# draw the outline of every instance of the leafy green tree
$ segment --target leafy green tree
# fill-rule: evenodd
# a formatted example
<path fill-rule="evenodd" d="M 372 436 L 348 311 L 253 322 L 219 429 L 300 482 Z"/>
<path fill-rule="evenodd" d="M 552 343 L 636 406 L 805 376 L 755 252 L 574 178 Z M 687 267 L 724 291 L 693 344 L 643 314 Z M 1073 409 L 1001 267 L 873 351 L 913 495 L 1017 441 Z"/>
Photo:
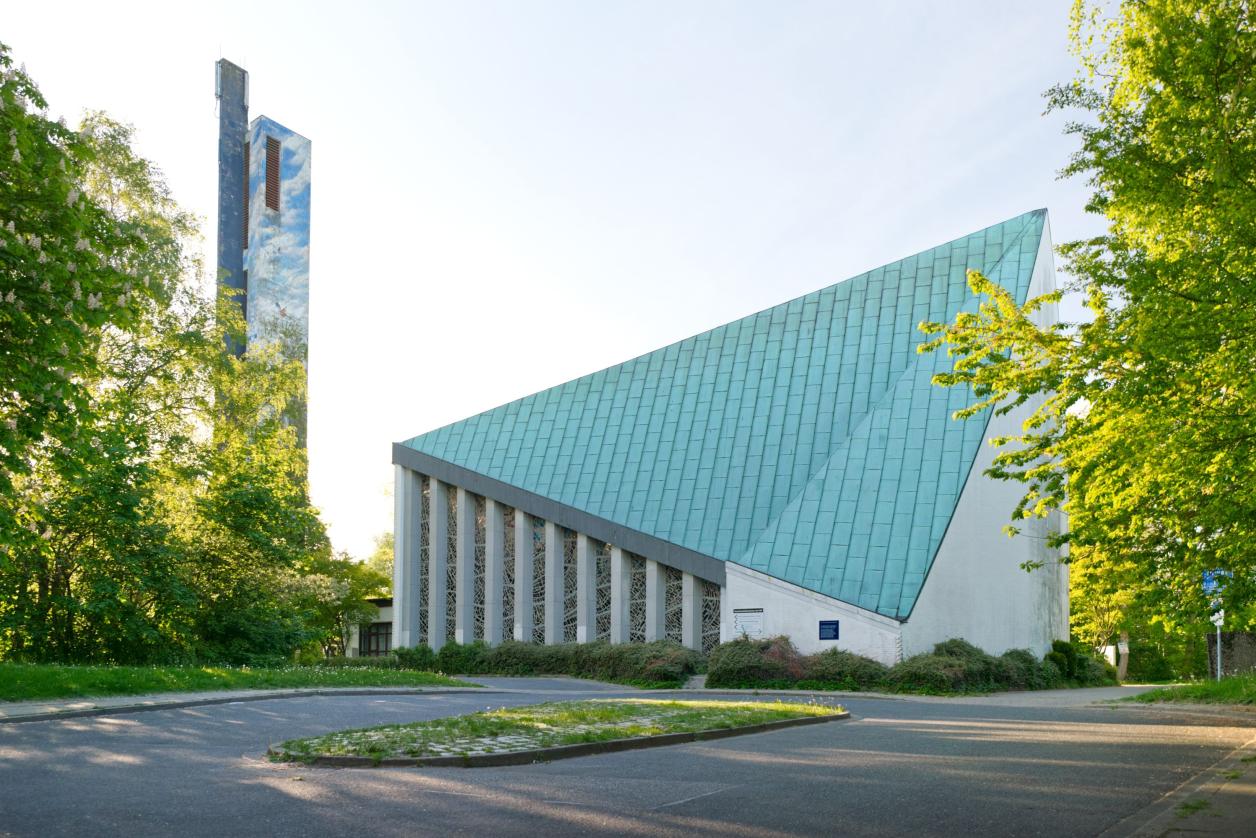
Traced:
<path fill-rule="evenodd" d="M 286 657 L 314 637 L 306 622 L 310 615 L 291 607 L 288 580 L 309 558 L 329 550 L 325 530 L 308 498 L 305 452 L 284 415 L 289 404 L 304 397 L 304 373 L 300 362 L 285 360 L 276 344 L 253 344 L 243 358 L 220 354 L 220 367 L 212 382 L 216 397 L 213 415 L 213 443 L 204 447 L 200 467 L 205 480 L 184 486 L 190 497 L 178 504 L 191 512 L 182 523 L 180 538 L 195 567 L 195 587 L 202 592 L 196 623 L 200 655 L 244 664 Z M 218 313 L 225 322 L 237 316 L 225 300 Z"/>
<path fill-rule="evenodd" d="M 110 143 L 94 134 L 101 122 L 88 119 L 77 133 L 43 115 L 47 103 L 23 69 L 15 69 L 7 48 L 0 44 L 0 368 L 0 562 L 35 546 L 43 532 L 15 499 L 13 481 L 31 471 L 35 457 L 32 448 L 46 444 L 50 436 L 74 434 L 89 396 L 86 382 L 96 376 L 99 344 L 107 326 L 130 326 L 152 302 L 165 296 L 171 245 L 167 230 L 154 229 L 151 217 L 131 206 L 113 204 L 99 177 L 110 165 L 97 157 Z"/>
<path fill-rule="evenodd" d="M 306 577 L 331 569 L 311 566 L 331 555 L 325 531 L 307 495 L 305 452 L 287 415 L 305 400 L 301 363 L 284 359 L 279 346 L 258 342 L 243 359 L 223 352 L 225 336 L 244 332 L 237 305 L 199 295 L 199 267 L 189 255 L 196 225 L 172 200 L 155 166 L 133 154 L 131 128 L 91 113 L 73 132 L 31 111 L 44 106 L 32 84 L 0 48 L 0 103 L 13 163 L 0 167 L 0 467 L 0 658 L 125 662 L 203 659 L 242 663 L 278 661 L 325 632 L 325 616 L 307 595 Z"/>
<path fill-rule="evenodd" d="M 334 555 L 329 551 L 315 557 L 304 565 L 295 581 L 296 589 L 300 591 L 304 609 L 312 615 L 307 621 L 307 625 L 317 632 L 317 641 L 322 654 L 331 657 L 345 655 L 353 627 L 374 621 L 378 615 L 378 607 L 369 601 L 392 582 L 367 565 L 343 553 Z"/>
<path fill-rule="evenodd" d="M 393 576 L 395 544 L 393 532 L 385 532 L 375 537 L 373 550 L 364 563 L 374 572 L 386 580 L 378 594 L 385 597 L 390 594 Z"/>
<path fill-rule="evenodd" d="M 1064 173 L 1087 177 L 1094 190 L 1087 209 L 1108 219 L 1106 234 L 1061 247 L 1068 271 L 1086 298 L 1091 321 L 1039 329 L 1032 318 L 1044 298 L 1021 306 L 1003 289 L 975 272 L 968 279 L 982 301 L 978 312 L 960 315 L 952 324 L 921 324 L 934 338 L 923 350 L 948 349 L 956 364 L 937 384 L 971 387 L 978 400 L 962 417 L 986 410 L 1004 411 L 1032 399 L 1039 405 L 1020 435 L 1004 440 L 991 474 L 1027 484 L 1017 517 L 1039 515 L 1059 506 L 1069 513 L 1071 545 L 1095 549 L 1110 569 L 1133 567 L 1135 583 L 1157 592 L 1160 614 L 1197 624 L 1208 613 L 1200 573 L 1215 567 L 1235 571 L 1226 610 L 1248 622 L 1256 567 L 1256 295 L 1256 32 L 1251 4 L 1242 0 L 1127 0 L 1109 17 L 1099 7 L 1077 0 L 1071 36 L 1083 69 L 1076 80 L 1048 92 L 1051 108 L 1076 110 L 1084 116 L 1068 126 L 1081 144 Z"/>
<path fill-rule="evenodd" d="M 16 655 L 66 659 L 149 659 L 157 648 L 162 656 L 177 654 L 177 646 L 157 628 L 186 593 L 169 567 L 164 526 L 149 515 L 154 479 L 153 448 L 178 446 L 169 409 L 189 397 L 169 356 L 178 352 L 169 339 L 175 287 L 170 280 L 191 267 L 181 243 L 194 230 L 190 218 L 179 211 L 147 162 L 132 155 L 130 128 L 91 113 L 77 132 L 66 132 L 75 162 L 57 165 L 57 171 L 74 175 L 75 209 L 93 215 L 98 226 L 127 233 L 109 254 L 95 252 L 89 239 L 80 238 L 73 247 L 79 261 L 58 267 L 52 259 L 34 256 L 27 284 L 62 292 L 69 301 L 63 308 L 78 338 L 73 350 L 64 342 L 55 353 L 73 369 L 64 388 L 49 388 L 59 401 L 33 399 L 44 408 L 27 417 L 36 421 L 9 438 L 19 466 L 0 475 L 0 655 L 8 645 Z M 112 270 L 125 259 L 128 273 L 143 277 L 148 293 L 140 293 L 124 282 L 108 316 L 75 321 L 75 308 L 82 289 L 91 288 L 83 304 L 95 316 Z M 25 370 L 56 364 L 33 354 L 21 360 L 8 353 L 3 368 L 12 383 Z M 36 329 L 43 339 L 63 328 L 45 314 L 18 324 Z M 50 177 L 27 200 L 46 206 L 58 192 Z M 11 71 L 6 84 L 33 91 L 28 79 Z M 30 307 L 14 304 L 10 313 L 30 313 Z M 48 254 L 50 238 L 45 236 L 40 253 Z M 26 348 L 41 346 L 27 339 Z"/>

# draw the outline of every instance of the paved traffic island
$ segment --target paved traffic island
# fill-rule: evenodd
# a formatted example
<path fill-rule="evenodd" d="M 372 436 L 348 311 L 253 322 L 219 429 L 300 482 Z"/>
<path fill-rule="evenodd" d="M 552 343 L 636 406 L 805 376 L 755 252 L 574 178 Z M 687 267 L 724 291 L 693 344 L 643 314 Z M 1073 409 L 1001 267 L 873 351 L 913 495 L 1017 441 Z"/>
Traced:
<path fill-rule="evenodd" d="M 450 766 L 479 767 L 526 764 L 593 754 L 728 737 L 805 724 L 813 724 L 849 718 L 849 713 L 839 706 L 811 703 L 637 699 L 594 699 L 505 708 L 407 724 L 348 730 L 320 736 L 286 741 L 267 750 L 270 759 L 337 767 L 402 766 Z"/>

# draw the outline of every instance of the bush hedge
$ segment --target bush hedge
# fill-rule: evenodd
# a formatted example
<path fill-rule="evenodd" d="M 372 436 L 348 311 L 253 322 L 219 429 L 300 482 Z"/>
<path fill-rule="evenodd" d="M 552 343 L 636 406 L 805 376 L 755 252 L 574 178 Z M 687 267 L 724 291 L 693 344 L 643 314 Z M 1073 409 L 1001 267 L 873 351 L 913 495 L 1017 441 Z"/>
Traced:
<path fill-rule="evenodd" d="M 546 645 L 507 641 L 493 648 L 478 641 L 470 644 L 446 643 L 437 654 L 426 647 L 401 648 L 393 651 L 402 668 L 422 668 L 451 674 L 524 676 L 529 675 L 566 675 L 650 687 L 679 687 L 702 667 L 703 660 L 700 654 L 670 641 L 643 643 L 611 644 L 604 642 Z"/>
<path fill-rule="evenodd" d="M 1116 683 L 1114 668 L 1059 640 L 1040 662 L 1029 650 L 1011 650 L 996 658 L 960 638 L 937 643 L 931 653 L 910 657 L 891 667 L 848 651 L 832 649 L 813 655 L 801 655 L 788 638 L 751 639 L 743 637 L 715 647 L 708 659 L 671 641 L 619 644 L 604 643 L 542 645 L 509 641 L 492 648 L 481 642 L 466 644 L 448 643 L 437 653 L 425 646 L 397 649 L 388 657 L 328 659 L 323 666 L 389 668 L 473 675 L 566 675 L 648 687 L 678 687 L 706 665 L 708 688 L 868 690 L 941 694 L 1043 689 L 1070 686 L 1096 686 Z"/>
<path fill-rule="evenodd" d="M 872 659 L 835 649 L 812 655 L 801 655 L 787 638 L 751 639 L 743 637 L 716 647 L 709 657 L 707 687 L 779 689 L 875 690 L 940 694 L 985 692 L 1115 684 L 1115 671 L 1065 643 L 1057 642 L 1041 662 L 1028 650 L 1011 650 L 996 658 L 960 638 L 937 643 L 931 653 L 912 656 L 889 668 Z"/>

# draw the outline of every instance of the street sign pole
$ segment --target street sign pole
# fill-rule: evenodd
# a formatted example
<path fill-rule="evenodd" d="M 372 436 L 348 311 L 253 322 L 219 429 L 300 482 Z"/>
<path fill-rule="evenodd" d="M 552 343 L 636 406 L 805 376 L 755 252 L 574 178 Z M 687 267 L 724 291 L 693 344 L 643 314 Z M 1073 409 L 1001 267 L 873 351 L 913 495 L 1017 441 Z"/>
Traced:
<path fill-rule="evenodd" d="M 1219 682 L 1222 678 L 1222 645 L 1221 630 L 1224 620 L 1224 610 L 1219 610 L 1210 617 L 1210 619 L 1216 627 L 1216 680 Z"/>
<path fill-rule="evenodd" d="M 1221 627 L 1218 623 L 1216 631 L 1217 655 L 1217 668 L 1216 679 L 1219 683 L 1222 678 L 1222 666 Z"/>

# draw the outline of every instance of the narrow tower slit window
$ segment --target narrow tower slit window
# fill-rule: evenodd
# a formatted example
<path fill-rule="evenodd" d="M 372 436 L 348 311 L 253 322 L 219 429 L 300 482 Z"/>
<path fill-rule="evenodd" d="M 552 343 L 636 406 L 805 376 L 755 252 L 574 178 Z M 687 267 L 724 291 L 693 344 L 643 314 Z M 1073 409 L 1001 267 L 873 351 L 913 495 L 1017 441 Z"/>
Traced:
<path fill-rule="evenodd" d="M 249 206 L 250 202 L 249 173 L 251 143 L 246 140 L 244 144 L 243 163 L 242 198 L 243 209 L 242 218 L 242 235 L 243 249 L 248 249 L 249 235 L 248 229 L 249 223 Z"/>
<path fill-rule="evenodd" d="M 280 157 L 281 150 L 279 141 L 273 137 L 266 137 L 265 200 L 267 208 L 274 210 L 279 210 Z"/>

